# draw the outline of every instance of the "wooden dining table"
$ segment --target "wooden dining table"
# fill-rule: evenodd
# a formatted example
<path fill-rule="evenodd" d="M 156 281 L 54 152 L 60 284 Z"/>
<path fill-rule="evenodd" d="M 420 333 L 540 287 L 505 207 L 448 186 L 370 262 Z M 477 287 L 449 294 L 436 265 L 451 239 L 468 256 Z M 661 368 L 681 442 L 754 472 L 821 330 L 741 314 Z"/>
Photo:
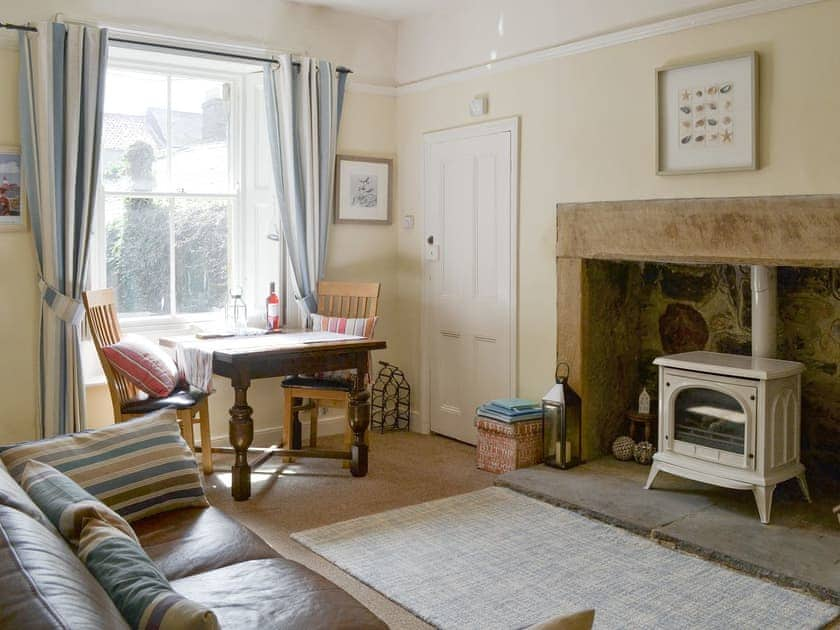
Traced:
<path fill-rule="evenodd" d="M 234 453 L 231 490 L 234 500 L 247 500 L 251 494 L 251 465 L 248 461 L 248 453 L 255 453 L 254 469 L 273 456 L 308 457 L 350 460 L 350 470 L 353 476 L 364 477 L 368 469 L 368 450 L 365 435 L 370 423 L 370 397 L 366 384 L 370 351 L 387 348 L 385 340 L 350 338 L 309 331 L 289 330 L 264 335 L 209 339 L 199 339 L 191 335 L 160 338 L 160 344 L 172 348 L 185 344 L 212 352 L 212 370 L 214 374 L 229 378 L 234 391 L 234 404 L 230 409 L 229 432 L 231 447 L 213 448 L 215 452 Z M 349 451 L 308 448 L 300 448 L 299 439 L 294 443 L 291 436 L 284 436 L 285 447 L 253 448 L 253 409 L 248 405 L 247 394 L 252 379 L 314 373 L 355 368 L 357 377 L 350 392 L 347 420 L 354 437 Z"/>

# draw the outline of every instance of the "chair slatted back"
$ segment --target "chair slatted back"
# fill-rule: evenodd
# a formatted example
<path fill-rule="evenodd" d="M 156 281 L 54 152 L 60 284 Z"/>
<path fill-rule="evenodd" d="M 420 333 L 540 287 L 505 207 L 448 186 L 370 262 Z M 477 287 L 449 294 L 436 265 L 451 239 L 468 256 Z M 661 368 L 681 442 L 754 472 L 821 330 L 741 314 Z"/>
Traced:
<path fill-rule="evenodd" d="M 318 314 L 330 317 L 359 318 L 373 317 L 377 315 L 381 283 L 320 281 L 318 285 Z"/>
<path fill-rule="evenodd" d="M 121 331 L 117 314 L 114 289 L 106 289 L 84 292 L 82 296 L 90 331 L 109 389 L 114 410 L 114 417 L 118 423 L 121 419 L 121 410 L 122 404 L 138 397 L 138 389 L 122 375 L 114 370 L 102 351 L 103 347 L 117 343 L 121 338 Z"/>

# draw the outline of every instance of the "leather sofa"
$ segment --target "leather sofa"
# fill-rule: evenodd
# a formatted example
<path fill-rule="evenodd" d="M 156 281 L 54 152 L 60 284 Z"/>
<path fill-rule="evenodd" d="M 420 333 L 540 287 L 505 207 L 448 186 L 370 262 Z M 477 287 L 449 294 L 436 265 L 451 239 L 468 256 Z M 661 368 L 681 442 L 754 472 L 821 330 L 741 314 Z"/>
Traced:
<path fill-rule="evenodd" d="M 213 608 L 222 628 L 242 629 L 299 628 L 328 628 L 379 629 L 387 627 L 359 602 L 331 582 L 303 566 L 281 556 L 253 532 L 215 507 L 182 509 L 152 516 L 132 524 L 144 548 L 179 593 Z M 29 515 L 33 508 L 23 490 L 0 468 L 0 628 L 29 629 L 126 628 L 126 624 L 105 592 L 57 531 Z"/>

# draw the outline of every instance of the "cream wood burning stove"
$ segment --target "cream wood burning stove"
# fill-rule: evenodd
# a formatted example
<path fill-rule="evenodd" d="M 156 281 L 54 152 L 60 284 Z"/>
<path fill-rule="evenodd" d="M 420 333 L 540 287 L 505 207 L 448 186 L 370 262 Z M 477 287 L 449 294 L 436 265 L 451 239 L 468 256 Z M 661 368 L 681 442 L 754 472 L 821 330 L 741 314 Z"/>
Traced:
<path fill-rule="evenodd" d="M 795 362 L 701 351 L 664 356 L 653 361 L 659 368 L 659 433 L 658 448 L 645 488 L 651 488 L 658 473 L 662 471 L 698 481 L 735 489 L 753 490 L 761 522 L 767 524 L 770 518 L 773 491 L 778 483 L 796 477 L 806 500 L 810 501 L 804 467 L 800 462 L 800 404 L 802 364 Z"/>

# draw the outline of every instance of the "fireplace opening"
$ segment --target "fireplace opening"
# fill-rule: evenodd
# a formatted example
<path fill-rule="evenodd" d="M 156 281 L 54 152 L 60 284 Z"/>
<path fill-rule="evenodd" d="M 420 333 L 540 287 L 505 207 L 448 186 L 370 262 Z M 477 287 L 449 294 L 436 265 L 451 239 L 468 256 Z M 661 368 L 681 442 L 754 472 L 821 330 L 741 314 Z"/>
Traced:
<path fill-rule="evenodd" d="M 840 476 L 840 268 L 778 267 L 755 279 L 755 270 L 748 266 L 720 264 L 679 264 L 652 262 L 623 262 L 587 259 L 582 262 L 586 300 L 585 325 L 582 337 L 583 379 L 587 386 L 587 433 L 602 453 L 608 453 L 613 438 L 626 432 L 626 410 L 633 408 L 643 387 L 658 400 L 658 373 L 653 361 L 660 356 L 701 350 L 749 356 L 756 354 L 803 363 L 802 388 L 802 461 L 817 484 L 836 484 Z M 743 455 L 739 440 L 739 409 L 727 400 L 694 398 L 686 395 L 680 435 L 701 446 Z"/>

